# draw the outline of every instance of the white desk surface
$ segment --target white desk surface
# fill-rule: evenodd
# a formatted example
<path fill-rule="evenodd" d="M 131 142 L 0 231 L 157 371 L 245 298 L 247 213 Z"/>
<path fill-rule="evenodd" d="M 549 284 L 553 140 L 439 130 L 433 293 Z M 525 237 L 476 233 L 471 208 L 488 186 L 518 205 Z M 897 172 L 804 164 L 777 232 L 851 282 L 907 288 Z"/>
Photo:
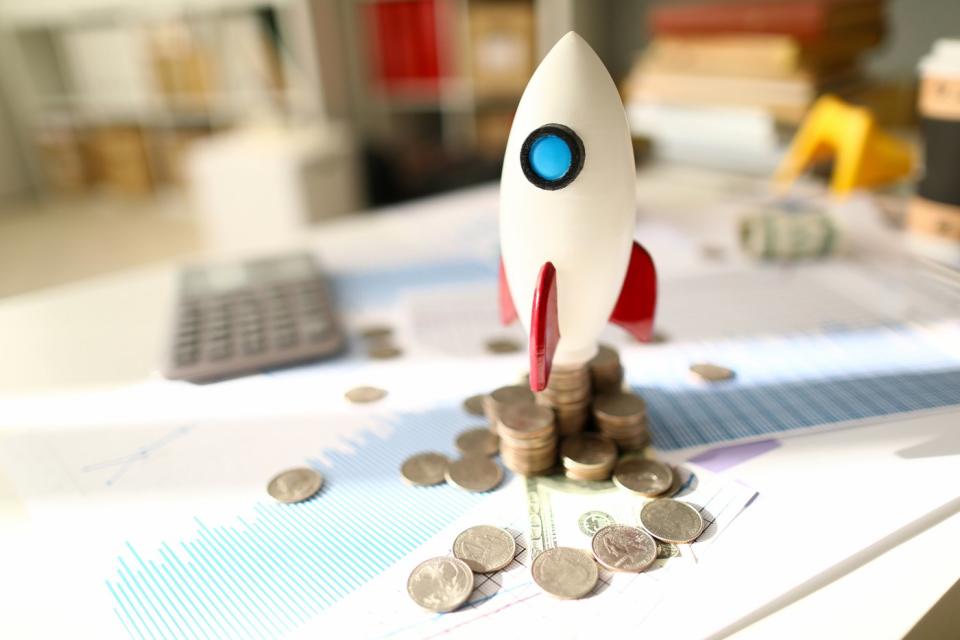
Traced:
<path fill-rule="evenodd" d="M 177 263 L 166 263 L 0 300 L 0 393 L 6 397 L 113 386 L 158 376 L 158 364 L 163 356 Z M 960 514 L 953 514 L 888 550 L 882 550 L 860 566 L 733 634 L 736 638 L 801 637 L 903 637 L 957 582 L 960 572 L 960 554 L 955 553 L 956 540 L 960 539 Z M 490 185 L 399 207 L 393 213 L 341 220 L 310 233 L 301 244 L 319 249 L 330 264 L 348 264 L 356 258 L 341 248 L 363 236 L 369 225 L 438 226 L 460 211 L 496 210 L 496 188 Z M 704 222 L 684 215 L 712 195 L 759 188 L 756 181 L 662 168 L 642 173 L 637 187 L 642 210 L 669 211 L 672 222 L 693 230 L 702 238 L 711 238 L 719 221 Z M 957 637 L 960 621 L 954 616 L 935 615 L 941 628 L 924 628 L 924 637 Z M 943 601 L 938 608 L 957 611 L 960 603 Z M 444 249 L 454 256 L 456 247 Z M 949 596 L 957 601 L 957 589 Z M 392 249 L 404 253 L 403 246 Z"/>

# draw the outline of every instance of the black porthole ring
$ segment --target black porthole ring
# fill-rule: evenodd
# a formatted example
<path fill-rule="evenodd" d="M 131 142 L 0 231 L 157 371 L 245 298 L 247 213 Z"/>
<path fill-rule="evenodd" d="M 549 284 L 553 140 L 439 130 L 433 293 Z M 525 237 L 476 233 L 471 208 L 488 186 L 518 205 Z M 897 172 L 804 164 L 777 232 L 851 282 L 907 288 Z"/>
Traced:
<path fill-rule="evenodd" d="M 585 151 L 583 143 L 579 136 L 571 129 L 563 125 L 552 123 L 540 127 L 531 132 L 523 142 L 520 153 L 520 161 L 522 170 L 528 181 L 537 187 L 546 190 L 555 190 L 562 189 L 575 180 L 583 167 L 585 156 Z M 545 135 L 555 135 L 567 143 L 571 153 L 571 166 L 563 176 L 556 180 L 548 180 L 543 178 L 534 171 L 530 163 L 529 156 L 534 142 Z"/>

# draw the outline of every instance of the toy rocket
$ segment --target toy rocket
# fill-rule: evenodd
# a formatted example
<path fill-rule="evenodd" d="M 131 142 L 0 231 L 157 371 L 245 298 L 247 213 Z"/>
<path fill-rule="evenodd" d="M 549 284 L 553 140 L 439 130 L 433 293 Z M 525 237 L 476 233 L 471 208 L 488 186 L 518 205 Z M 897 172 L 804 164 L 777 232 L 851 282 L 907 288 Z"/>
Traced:
<path fill-rule="evenodd" d="M 531 78 L 520 101 L 507 144 L 501 180 L 500 203 L 500 315 L 505 325 L 518 318 L 529 333 L 530 387 L 538 392 L 547 386 L 552 366 L 583 365 L 596 354 L 598 337 L 608 320 L 622 326 L 639 340 L 650 340 L 656 299 L 656 272 L 650 255 L 633 239 L 635 220 L 635 170 L 629 130 L 616 86 L 598 56 L 580 36 L 570 31 L 551 49 Z"/>

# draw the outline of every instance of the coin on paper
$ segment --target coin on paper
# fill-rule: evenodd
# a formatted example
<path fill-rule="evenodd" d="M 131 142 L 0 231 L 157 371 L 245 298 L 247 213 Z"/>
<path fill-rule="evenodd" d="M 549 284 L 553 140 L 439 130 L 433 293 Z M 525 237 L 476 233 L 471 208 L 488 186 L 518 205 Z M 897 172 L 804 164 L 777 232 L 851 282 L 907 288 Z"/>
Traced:
<path fill-rule="evenodd" d="M 416 486 L 427 486 L 443 483 L 449 462 L 448 458 L 441 454 L 433 452 L 424 452 L 409 457 L 402 463 L 400 471 L 403 478 L 407 483 Z"/>
<path fill-rule="evenodd" d="M 390 359 L 399 357 L 404 353 L 401 349 L 392 344 L 377 344 L 367 349 L 368 356 L 374 359 Z"/>
<path fill-rule="evenodd" d="M 695 374 L 701 379 L 708 382 L 717 382 L 729 380 L 735 377 L 735 372 L 728 368 L 719 365 L 708 363 L 695 363 L 690 365 L 690 371 Z"/>
<path fill-rule="evenodd" d="M 324 479 L 322 474 L 312 468 L 293 468 L 279 473 L 270 480 L 267 487 L 268 494 L 279 502 L 288 504 L 300 502 L 308 499 L 315 495 L 323 485 Z"/>
<path fill-rule="evenodd" d="M 497 527 L 486 525 L 478 525 L 465 530 L 456 537 L 453 546 L 453 553 L 455 557 L 465 562 L 475 573 L 490 573 L 506 567 L 513 559 L 516 553 L 516 543 L 514 537 L 507 531 Z"/>
<path fill-rule="evenodd" d="M 485 394 L 477 394 L 464 400 L 463 405 L 464 410 L 468 413 L 475 416 L 483 416 L 484 414 L 483 403 Z"/>
<path fill-rule="evenodd" d="M 582 550 L 569 547 L 558 547 L 541 552 L 534 560 L 531 567 L 532 578 L 546 593 L 562 599 L 577 599 L 585 596 L 593 590 L 599 577 L 598 567 L 592 556 Z"/>
<path fill-rule="evenodd" d="M 480 455 L 491 456 L 497 454 L 499 447 L 499 440 L 498 436 L 486 427 L 481 427 L 462 432 L 457 437 L 454 444 L 463 455 L 475 454 Z"/>
<path fill-rule="evenodd" d="M 487 350 L 491 353 L 498 354 L 513 353 L 521 351 L 521 346 L 517 341 L 507 338 L 494 338 L 486 341 L 485 345 Z"/>
<path fill-rule="evenodd" d="M 674 474 L 670 467 L 657 461 L 641 458 L 627 458 L 619 462 L 614 469 L 613 479 L 615 484 L 624 489 L 648 497 L 659 496 L 669 490 L 673 484 Z"/>
<path fill-rule="evenodd" d="M 640 516 L 641 524 L 654 537 L 665 542 L 680 543 L 687 543 L 696 539 L 703 530 L 703 520 L 698 510 L 686 503 L 668 498 L 661 498 L 649 502 L 641 509 Z"/>
<path fill-rule="evenodd" d="M 483 492 L 491 490 L 500 484 L 504 475 L 501 467 L 486 456 L 474 455 L 467 455 L 449 464 L 446 470 L 446 480 L 450 483 L 465 490 L 473 492 Z"/>
<path fill-rule="evenodd" d="M 393 331 L 392 327 L 385 325 L 371 325 L 361 329 L 360 332 L 361 337 L 368 340 L 380 340 L 388 338 L 393 335 Z"/>
<path fill-rule="evenodd" d="M 427 610 L 440 613 L 453 611 L 461 606 L 469 598 L 474 586 L 474 576 L 469 566 L 460 559 L 449 557 L 437 557 L 426 560 L 415 567 L 408 578 L 407 587 L 408 594 L 418 605 Z"/>
<path fill-rule="evenodd" d="M 352 403 L 357 404 L 362 404 L 375 402 L 384 398 L 388 393 L 384 390 L 376 387 L 368 386 L 360 386 L 348 390 L 345 394 L 345 398 Z"/>
<path fill-rule="evenodd" d="M 595 558 L 599 564 L 612 571 L 640 572 L 647 568 L 657 557 L 658 550 L 656 541 L 647 533 L 637 527 L 615 524 L 604 527 L 595 533 L 592 540 L 591 547 Z"/>

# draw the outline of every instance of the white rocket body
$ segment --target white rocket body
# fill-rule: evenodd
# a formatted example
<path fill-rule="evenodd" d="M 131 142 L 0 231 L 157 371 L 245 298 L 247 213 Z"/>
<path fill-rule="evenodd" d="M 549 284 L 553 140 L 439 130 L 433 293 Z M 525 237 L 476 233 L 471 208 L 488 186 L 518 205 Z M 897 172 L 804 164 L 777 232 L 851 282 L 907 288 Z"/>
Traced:
<path fill-rule="evenodd" d="M 499 225 L 503 266 L 516 311 L 529 334 L 533 299 L 539 269 L 549 261 L 557 270 L 556 290 L 560 338 L 553 361 L 555 365 L 581 364 L 596 355 L 598 339 L 618 299 L 630 258 L 635 220 L 635 170 L 628 124 L 616 86 L 599 57 L 581 37 L 570 31 L 551 49 L 529 81 L 518 107 L 507 144 L 501 180 Z M 562 188 L 551 190 L 538 187 L 528 179 L 521 166 L 521 150 L 530 132 L 549 124 L 561 124 L 576 133 L 583 142 L 583 166 L 574 181 Z"/>

